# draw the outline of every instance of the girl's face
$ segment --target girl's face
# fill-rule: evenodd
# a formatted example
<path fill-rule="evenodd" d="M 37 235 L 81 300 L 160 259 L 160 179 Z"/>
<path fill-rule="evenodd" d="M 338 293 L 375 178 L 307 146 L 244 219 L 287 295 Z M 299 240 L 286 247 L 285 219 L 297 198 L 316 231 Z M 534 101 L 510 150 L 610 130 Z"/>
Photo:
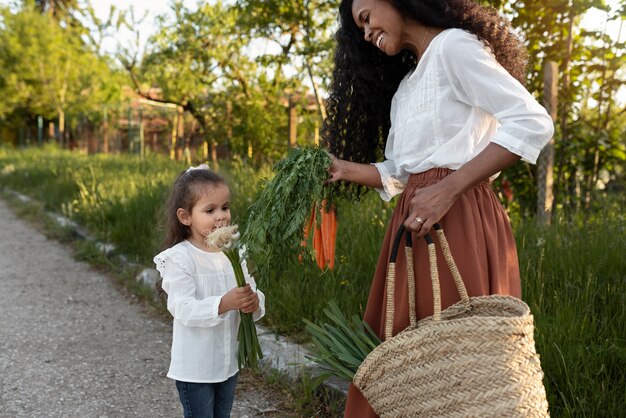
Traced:
<path fill-rule="evenodd" d="M 190 228 L 191 234 L 189 238 L 196 246 L 203 247 L 206 236 L 211 232 L 217 228 L 229 225 L 231 220 L 230 207 L 230 194 L 228 186 L 224 184 L 217 184 L 207 186 L 197 187 L 198 199 L 192 208 L 190 213 L 180 207 L 177 212 L 179 221 Z"/>
<path fill-rule="evenodd" d="M 356 24 L 364 33 L 364 38 L 366 42 L 370 42 L 384 53 L 390 56 L 398 54 L 402 49 L 402 41 L 401 32 L 404 27 L 404 20 L 399 12 L 389 1 L 383 0 L 354 0 L 352 4 L 352 15 Z"/>

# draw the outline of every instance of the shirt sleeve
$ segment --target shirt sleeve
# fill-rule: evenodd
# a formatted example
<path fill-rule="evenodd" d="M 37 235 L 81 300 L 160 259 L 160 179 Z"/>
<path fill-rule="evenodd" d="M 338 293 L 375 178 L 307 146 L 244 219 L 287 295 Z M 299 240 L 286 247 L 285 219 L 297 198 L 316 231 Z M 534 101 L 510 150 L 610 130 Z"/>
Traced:
<path fill-rule="evenodd" d="M 402 178 L 398 175 L 393 152 L 395 136 L 395 127 L 392 123 L 396 119 L 397 103 L 394 97 L 391 104 L 390 114 L 392 122 L 388 135 L 385 150 L 385 161 L 372 164 L 377 168 L 381 178 L 382 189 L 377 188 L 375 189 L 379 194 L 382 200 L 388 202 L 395 196 L 399 194 L 404 190 L 406 181 L 408 180 L 408 173 Z"/>
<path fill-rule="evenodd" d="M 381 189 L 377 188 L 375 189 L 383 200 L 387 202 L 391 200 L 395 196 L 399 194 L 404 190 L 406 179 L 403 181 L 393 176 L 395 169 L 395 165 L 393 160 L 386 159 L 385 161 L 373 164 L 377 169 L 380 175 L 383 188 Z"/>
<path fill-rule="evenodd" d="M 522 157 L 525 161 L 535 164 L 542 148 L 548 143 L 554 132 L 553 121 L 546 111 L 523 86 L 500 65 L 492 54 L 475 35 L 459 30 L 457 35 L 451 36 L 442 46 L 443 66 L 449 78 L 458 99 L 468 104 L 479 108 L 492 115 L 500 125 L 491 141 Z"/>
<path fill-rule="evenodd" d="M 253 314 L 253 319 L 255 322 L 261 319 L 265 314 L 265 296 L 263 292 L 259 290 L 253 277 L 249 273 L 247 268 L 247 264 L 244 258 L 242 258 L 242 268 L 244 273 L 244 277 L 247 283 L 249 283 L 253 291 L 256 292 L 259 298 L 259 307 Z"/>
<path fill-rule="evenodd" d="M 196 299 L 196 285 L 192 275 L 193 270 L 191 261 L 185 254 L 167 250 L 153 258 L 157 268 L 163 280 L 162 286 L 167 295 L 167 308 L 174 318 L 187 327 L 199 327 L 206 328 L 216 326 L 226 319 L 218 314 L 221 296 L 212 296 L 202 299 Z"/>

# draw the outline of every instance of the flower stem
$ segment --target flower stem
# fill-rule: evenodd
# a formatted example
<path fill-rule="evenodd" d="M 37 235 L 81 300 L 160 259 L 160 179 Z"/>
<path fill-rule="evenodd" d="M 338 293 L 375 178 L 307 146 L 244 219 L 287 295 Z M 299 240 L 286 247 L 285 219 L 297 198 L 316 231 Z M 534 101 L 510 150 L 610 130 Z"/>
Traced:
<path fill-rule="evenodd" d="M 241 319 L 238 332 L 238 361 L 239 367 L 248 367 L 258 371 L 258 360 L 264 358 L 262 353 L 252 315 L 251 313 L 244 313 L 240 311 L 240 317 Z M 242 287 L 246 285 L 245 279 L 240 259 L 239 253 L 237 248 L 222 250 L 229 260 L 234 270 L 237 286 Z"/>

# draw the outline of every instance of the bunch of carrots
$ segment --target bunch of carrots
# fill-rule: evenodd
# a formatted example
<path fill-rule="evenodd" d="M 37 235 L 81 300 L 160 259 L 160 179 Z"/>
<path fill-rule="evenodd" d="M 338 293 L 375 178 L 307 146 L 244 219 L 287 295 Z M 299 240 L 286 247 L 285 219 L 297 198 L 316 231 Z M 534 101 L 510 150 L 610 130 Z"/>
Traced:
<path fill-rule="evenodd" d="M 316 202 L 312 205 L 311 214 L 304 226 L 303 240 L 301 242 L 301 247 L 306 247 L 312 228 L 313 230 L 313 236 L 312 243 L 317 265 L 322 270 L 327 268 L 333 270 L 335 262 L 335 253 L 337 226 L 337 214 L 335 205 L 330 203 L 325 199 L 320 202 Z"/>

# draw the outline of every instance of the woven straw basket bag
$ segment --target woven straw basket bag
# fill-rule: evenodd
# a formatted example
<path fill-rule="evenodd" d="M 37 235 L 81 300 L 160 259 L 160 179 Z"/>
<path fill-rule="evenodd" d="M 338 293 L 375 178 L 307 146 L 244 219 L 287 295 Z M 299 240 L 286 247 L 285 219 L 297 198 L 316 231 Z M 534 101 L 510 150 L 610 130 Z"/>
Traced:
<path fill-rule="evenodd" d="M 434 315 L 417 322 L 415 310 L 415 291 L 411 234 L 407 231 L 405 248 L 408 270 L 410 325 L 396 336 L 391 336 L 394 314 L 395 263 L 400 242 L 405 230 L 403 225 L 395 236 L 387 277 L 387 305 L 385 331 L 385 341 L 370 353 L 359 368 L 352 381 L 364 395 L 377 414 L 383 417 L 482 417 L 522 417 L 526 418 L 549 417 L 545 391 L 542 381 L 543 375 L 538 355 L 535 350 L 533 317 L 526 303 L 515 297 L 495 295 L 469 298 L 440 225 L 435 225 L 436 234 L 462 300 L 442 311 L 435 247 L 431 237 L 427 236 L 434 301 Z"/>

